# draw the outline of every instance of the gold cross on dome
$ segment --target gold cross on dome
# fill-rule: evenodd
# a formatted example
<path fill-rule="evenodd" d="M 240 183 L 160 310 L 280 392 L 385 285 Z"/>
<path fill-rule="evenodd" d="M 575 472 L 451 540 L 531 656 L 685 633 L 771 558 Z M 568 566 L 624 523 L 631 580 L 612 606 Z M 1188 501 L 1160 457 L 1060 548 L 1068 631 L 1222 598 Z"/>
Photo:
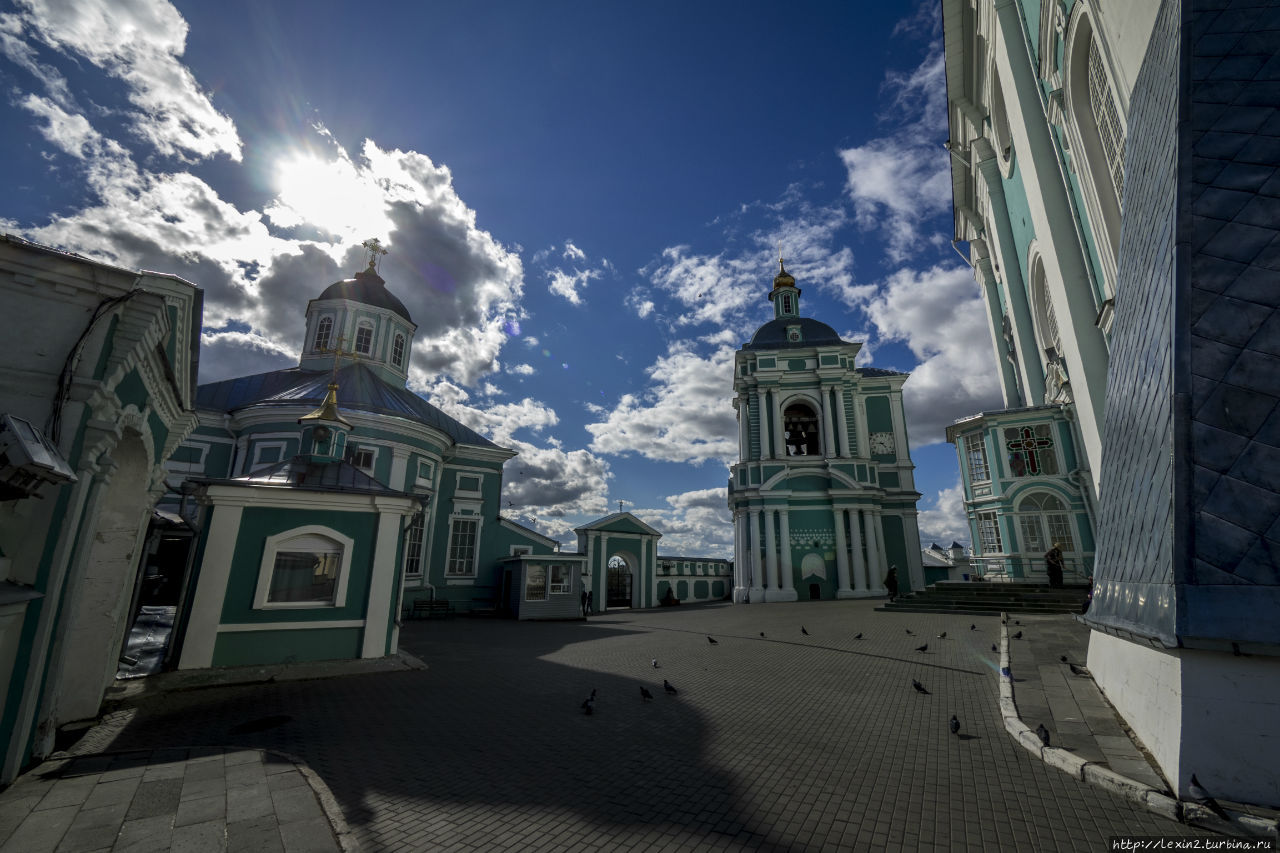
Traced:
<path fill-rule="evenodd" d="M 387 254 L 388 250 L 382 247 L 380 240 L 376 238 L 371 238 L 362 242 L 361 246 L 369 252 L 369 267 L 375 268 L 380 257 Z"/>

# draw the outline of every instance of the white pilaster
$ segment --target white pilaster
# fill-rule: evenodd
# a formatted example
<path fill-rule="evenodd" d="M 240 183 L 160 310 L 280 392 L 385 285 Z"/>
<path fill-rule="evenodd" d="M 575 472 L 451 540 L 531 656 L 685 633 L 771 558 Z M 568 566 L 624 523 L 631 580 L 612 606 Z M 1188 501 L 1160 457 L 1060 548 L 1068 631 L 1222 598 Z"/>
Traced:
<path fill-rule="evenodd" d="M 824 456 L 829 457 L 837 455 L 835 447 L 834 424 L 831 411 L 830 386 L 823 386 L 820 390 L 820 405 L 822 422 L 823 448 Z"/>
<path fill-rule="evenodd" d="M 786 455 L 785 440 L 781 415 L 778 391 L 774 388 L 771 392 L 770 401 L 770 419 L 774 458 L 785 459 Z"/>
<path fill-rule="evenodd" d="M 411 491 L 414 484 L 407 479 L 407 465 L 410 454 L 409 448 L 398 444 L 391 449 L 392 459 L 390 471 L 390 485 L 393 489 L 403 491 Z M 414 480 L 416 481 L 416 471 Z"/>
<path fill-rule="evenodd" d="M 379 515 L 369 592 L 366 608 L 361 654 L 361 658 L 379 658 L 390 653 L 387 646 L 388 621 L 396 616 L 392 608 L 392 602 L 396 599 L 395 580 L 398 573 L 396 562 L 398 539 L 403 515 L 383 508 Z"/>
<path fill-rule="evenodd" d="M 883 584 L 883 579 L 887 571 L 880 545 L 879 514 L 877 510 L 869 509 L 865 513 L 866 527 L 866 539 L 869 576 L 868 580 L 870 589 L 878 594 L 883 594 L 887 592 Z"/>
<path fill-rule="evenodd" d="M 794 584 L 791 547 L 790 543 L 788 511 L 784 509 L 779 511 L 780 525 L 781 579 L 780 600 L 791 601 L 797 600 L 797 595 Z"/>
<path fill-rule="evenodd" d="M 213 511 L 199 578 L 188 620 L 179 669 L 197 669 L 211 667 L 217 634 L 243 510 L 241 506 L 217 506 Z"/>
<path fill-rule="evenodd" d="M 774 510 L 766 508 L 764 513 L 765 529 L 765 558 L 768 587 L 765 594 L 765 601 L 777 601 L 779 597 L 779 577 L 777 559 L 777 549 L 776 536 L 774 530 Z"/>
<path fill-rule="evenodd" d="M 853 508 L 850 515 L 851 549 L 853 562 L 854 586 L 855 597 L 864 597 L 871 594 L 867 582 L 867 566 L 863 554 L 863 540 L 861 530 L 861 512 Z"/>
<path fill-rule="evenodd" d="M 847 417 L 845 407 L 845 398 L 846 392 L 843 387 L 836 388 L 838 401 L 836 411 L 836 417 L 838 425 L 838 451 L 839 455 L 846 458 L 852 455 L 849 442 Z"/>
<path fill-rule="evenodd" d="M 748 550 L 750 556 L 749 565 L 751 573 L 750 600 L 754 603 L 760 603 L 764 601 L 764 574 L 760 559 L 760 548 L 759 511 L 750 508 L 749 525 L 750 540 Z"/>
<path fill-rule="evenodd" d="M 838 583 L 837 599 L 845 599 L 854 597 L 850 584 L 847 543 L 845 533 L 845 510 L 837 507 L 833 509 Z"/>
<path fill-rule="evenodd" d="M 883 529 L 883 516 L 882 511 L 878 508 L 873 511 L 871 518 L 871 524 L 874 529 L 876 553 L 880 569 L 879 578 L 875 582 L 879 590 L 887 592 L 883 584 L 883 578 L 889 568 L 885 548 Z"/>
<path fill-rule="evenodd" d="M 744 461 L 748 459 L 749 441 L 749 399 L 740 394 L 734 404 L 738 414 L 739 450 L 739 460 Z"/>
<path fill-rule="evenodd" d="M 858 394 L 855 398 L 855 427 L 859 441 L 859 457 L 869 457 L 869 436 L 865 406 L 865 399 Z"/>

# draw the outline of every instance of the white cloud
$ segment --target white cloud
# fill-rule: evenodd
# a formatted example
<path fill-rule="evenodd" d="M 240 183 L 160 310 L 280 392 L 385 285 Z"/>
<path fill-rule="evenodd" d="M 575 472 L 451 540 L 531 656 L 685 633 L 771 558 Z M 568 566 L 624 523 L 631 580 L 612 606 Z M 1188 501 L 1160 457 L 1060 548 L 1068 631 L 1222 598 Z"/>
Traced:
<path fill-rule="evenodd" d="M 601 278 L 606 270 L 612 270 L 612 266 L 607 259 L 602 259 L 599 264 L 593 266 L 584 251 L 570 240 L 566 240 L 561 253 L 562 259 L 570 262 L 570 268 L 546 265 L 552 254 L 556 251 L 554 247 L 536 253 L 533 258 L 535 263 L 545 265 L 543 273 L 550 282 L 548 291 L 564 298 L 574 305 L 584 305 L 582 293 L 592 281 Z"/>
<path fill-rule="evenodd" d="M 235 160 L 241 159 L 241 144 L 232 120 L 218 111 L 181 61 L 189 27 L 170 2 L 115 2 L 111 0 L 77 0 L 73 2 L 49 2 L 45 0 L 24 0 L 21 22 L 38 40 L 67 54 L 79 56 L 126 84 L 128 99 L 136 109 L 129 115 L 134 131 L 164 156 L 206 158 L 223 152 Z"/>
<path fill-rule="evenodd" d="M 534 375 L 537 371 L 532 365 L 525 363 L 519 363 L 507 367 L 506 372 L 513 375 L 528 376 Z"/>
<path fill-rule="evenodd" d="M 592 279 L 598 278 L 601 274 L 598 270 L 578 270 L 567 272 L 561 269 L 547 270 L 547 275 L 550 280 L 549 291 L 566 299 L 574 305 L 581 305 L 583 301 L 579 291 L 586 288 Z"/>
<path fill-rule="evenodd" d="M 918 516 L 918 522 L 922 545 L 935 542 L 946 548 L 954 541 L 967 545 L 971 543 L 971 535 L 963 503 L 963 487 L 958 480 L 955 485 L 940 492 L 936 495 L 932 506 L 921 509 Z"/>
<path fill-rule="evenodd" d="M 728 461 L 737 457 L 737 423 L 732 404 L 734 349 L 724 345 L 709 356 L 699 355 L 686 344 L 680 344 L 645 371 L 651 379 L 651 387 L 640 395 L 626 394 L 603 421 L 585 425 L 593 437 L 590 448 L 597 453 L 625 455 L 635 453 L 650 459 L 698 464 L 708 460 Z"/>
<path fill-rule="evenodd" d="M 1002 405 L 986 311 L 968 267 L 938 265 L 924 270 L 900 269 L 879 286 L 860 289 L 864 309 L 877 328 L 881 339 L 903 341 L 920 361 L 903 388 L 909 433 L 914 447 L 944 441 L 944 427 L 959 417 Z"/>
<path fill-rule="evenodd" d="M 860 227 L 885 231 L 889 241 L 886 248 L 890 258 L 899 262 L 908 256 L 921 237 L 922 222 L 949 209 L 951 190 L 948 155 L 940 144 L 945 138 L 945 77 L 941 46 L 908 74 L 888 72 L 885 86 L 893 93 L 893 117 L 900 123 L 891 134 L 839 152 L 847 171 L 847 187 Z"/>
<path fill-rule="evenodd" d="M 45 121 L 44 126 L 38 129 L 46 139 L 64 152 L 78 159 L 84 159 L 88 147 L 102 143 L 101 137 L 92 127 L 83 115 L 69 113 L 53 100 L 32 94 L 20 101 L 20 106 Z"/>

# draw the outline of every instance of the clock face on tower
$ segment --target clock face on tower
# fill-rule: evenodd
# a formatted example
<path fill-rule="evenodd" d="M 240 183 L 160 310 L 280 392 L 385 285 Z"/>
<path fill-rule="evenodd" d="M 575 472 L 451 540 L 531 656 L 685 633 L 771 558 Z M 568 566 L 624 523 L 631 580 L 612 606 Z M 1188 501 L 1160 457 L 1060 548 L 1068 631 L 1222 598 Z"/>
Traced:
<path fill-rule="evenodd" d="M 895 450 L 894 438 L 892 432 L 875 432 L 870 434 L 870 450 L 872 454 L 893 454 Z"/>

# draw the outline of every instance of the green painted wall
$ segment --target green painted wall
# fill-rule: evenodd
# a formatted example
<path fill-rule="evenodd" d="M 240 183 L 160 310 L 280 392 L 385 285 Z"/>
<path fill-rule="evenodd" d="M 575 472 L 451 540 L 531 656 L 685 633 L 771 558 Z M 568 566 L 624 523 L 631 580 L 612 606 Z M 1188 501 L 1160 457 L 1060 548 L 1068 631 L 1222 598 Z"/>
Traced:
<path fill-rule="evenodd" d="M 911 591 L 910 580 L 910 574 L 907 570 L 908 565 L 904 526 L 901 517 L 885 515 L 882 519 L 882 528 L 884 536 L 884 547 L 886 558 L 889 564 L 898 566 L 899 587 L 901 592 Z"/>
<path fill-rule="evenodd" d="M 218 634 L 211 663 L 216 667 L 243 666 L 359 658 L 362 644 L 362 628 L 319 628 L 276 631 L 249 631 Z"/>
<path fill-rule="evenodd" d="M 873 396 L 867 398 L 865 402 L 868 428 L 869 432 L 891 432 L 893 428 L 889 398 L 882 396 Z"/>
<path fill-rule="evenodd" d="M 363 619 L 366 611 L 378 517 L 377 512 L 348 512 L 246 507 L 243 512 L 220 619 L 222 624 L 353 619 Z M 345 607 L 324 608 L 254 610 L 253 605 L 266 537 L 309 525 L 318 525 L 330 528 L 354 540 Z"/>

